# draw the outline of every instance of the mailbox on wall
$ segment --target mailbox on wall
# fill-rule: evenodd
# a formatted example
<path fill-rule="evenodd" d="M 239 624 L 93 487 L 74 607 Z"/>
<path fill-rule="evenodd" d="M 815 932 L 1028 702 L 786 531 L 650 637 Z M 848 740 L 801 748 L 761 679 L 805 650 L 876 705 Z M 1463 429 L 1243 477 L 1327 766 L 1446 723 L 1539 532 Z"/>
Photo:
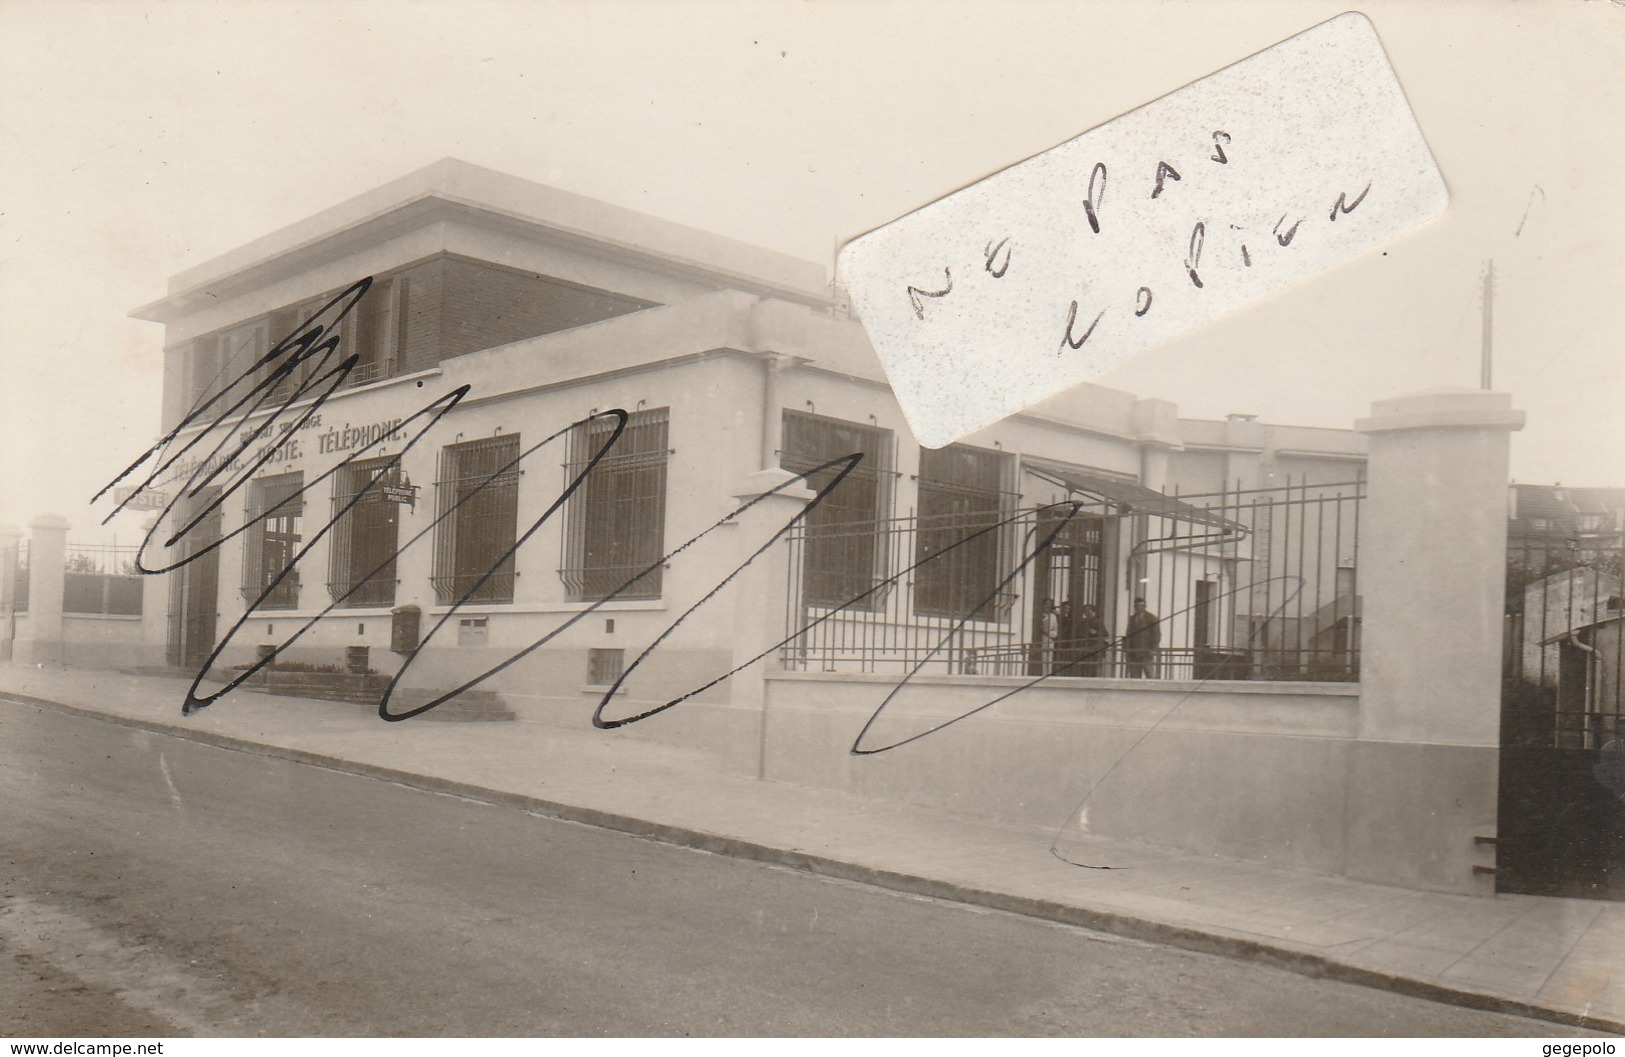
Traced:
<path fill-rule="evenodd" d="M 419 646 L 421 611 L 417 605 L 407 605 L 393 609 L 392 614 L 391 652 L 410 653 Z"/>

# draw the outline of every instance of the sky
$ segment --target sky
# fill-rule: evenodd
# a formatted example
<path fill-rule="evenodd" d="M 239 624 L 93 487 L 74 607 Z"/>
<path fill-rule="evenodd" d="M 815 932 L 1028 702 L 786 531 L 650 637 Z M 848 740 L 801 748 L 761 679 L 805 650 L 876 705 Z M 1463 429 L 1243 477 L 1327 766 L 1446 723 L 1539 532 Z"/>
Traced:
<path fill-rule="evenodd" d="M 1351 8 L 1351 3 L 930 0 L 925 2 L 438 0 L 171 0 L 0 0 L 0 525 L 54 512 L 70 518 L 72 539 L 136 541 L 142 514 L 121 514 L 104 530 L 89 498 L 157 437 L 163 326 L 128 318 L 129 310 L 162 296 L 169 276 L 447 155 L 833 266 L 838 244 Z M 1482 272 L 1495 260 L 1494 380 L 1529 417 L 1513 444 L 1512 477 L 1527 482 L 1625 486 L 1625 136 L 1625 6 L 1600 0 L 1409 0 L 1358 5 L 1375 26 L 1452 194 L 1442 219 L 1110 370 L 1098 383 L 1174 401 L 1188 418 L 1250 412 L 1268 421 L 1347 428 L 1379 399 L 1435 387 L 1479 384 Z"/>

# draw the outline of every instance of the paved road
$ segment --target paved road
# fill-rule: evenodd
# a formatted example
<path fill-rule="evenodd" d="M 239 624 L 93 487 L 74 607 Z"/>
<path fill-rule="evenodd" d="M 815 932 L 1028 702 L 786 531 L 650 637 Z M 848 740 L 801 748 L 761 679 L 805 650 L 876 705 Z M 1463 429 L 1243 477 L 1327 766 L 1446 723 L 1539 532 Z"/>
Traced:
<path fill-rule="evenodd" d="M 0 700 L 0 1035 L 990 1035 L 1519 1035 L 1559 1033 L 1549 1024 L 1449 1007 L 1231 961 L 672 847 L 494 806 Z"/>

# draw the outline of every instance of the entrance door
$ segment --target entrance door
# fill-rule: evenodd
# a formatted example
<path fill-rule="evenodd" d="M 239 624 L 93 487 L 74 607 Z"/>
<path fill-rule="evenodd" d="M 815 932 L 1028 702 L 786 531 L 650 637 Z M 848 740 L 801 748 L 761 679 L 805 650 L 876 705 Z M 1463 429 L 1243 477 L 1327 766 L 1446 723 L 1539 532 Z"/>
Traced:
<path fill-rule="evenodd" d="M 214 649 L 218 606 L 218 582 L 219 550 L 215 549 L 188 562 L 177 570 L 171 594 L 171 631 L 168 651 L 171 663 L 196 671 L 206 663 Z M 217 508 L 189 534 L 190 541 L 186 545 L 188 554 L 197 554 L 220 539 L 222 528 L 222 510 Z M 217 498 L 219 489 L 210 488 L 193 501 L 190 510 L 201 510 Z"/>
<path fill-rule="evenodd" d="M 1109 675 L 1103 668 L 1102 643 L 1083 642 L 1084 607 L 1092 607 L 1097 620 L 1101 618 L 1105 581 L 1102 575 L 1104 518 L 1078 515 L 1063 528 L 1050 547 L 1036 557 L 1032 565 L 1030 627 L 1034 629 L 1035 646 L 1029 658 L 1029 675 L 1052 674 L 1067 676 Z M 1047 654 L 1036 644 L 1047 601 L 1060 609 L 1062 615 L 1058 620 L 1058 641 Z M 1065 511 L 1048 511 L 1038 519 L 1032 546 L 1050 535 L 1065 516 Z M 1048 656 L 1049 671 L 1043 670 Z"/>
<path fill-rule="evenodd" d="M 1620 669 L 1625 656 L 1625 616 L 1620 607 L 1620 550 L 1583 554 L 1568 562 L 1509 563 L 1506 648 L 1503 680 L 1496 879 L 1499 891 L 1625 900 L 1625 702 L 1621 696 Z"/>

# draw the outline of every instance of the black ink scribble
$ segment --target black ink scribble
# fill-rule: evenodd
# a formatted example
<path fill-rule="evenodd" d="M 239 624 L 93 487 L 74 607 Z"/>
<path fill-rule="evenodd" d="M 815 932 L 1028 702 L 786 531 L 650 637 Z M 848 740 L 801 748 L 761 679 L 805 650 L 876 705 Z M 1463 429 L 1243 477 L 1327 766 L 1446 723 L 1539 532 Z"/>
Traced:
<path fill-rule="evenodd" d="M 1083 203 L 1086 215 L 1092 231 L 1096 234 L 1100 234 L 1099 211 L 1102 207 L 1107 175 L 1106 164 L 1097 162 L 1091 172 L 1087 196 Z"/>
<path fill-rule="evenodd" d="M 1185 262 L 1188 276 L 1195 287 L 1199 289 L 1203 288 L 1203 284 L 1197 272 L 1205 238 L 1205 222 L 1198 222 L 1193 229 L 1190 239 L 1188 255 Z"/>
<path fill-rule="evenodd" d="M 1175 181 L 1182 181 L 1181 174 L 1165 161 L 1159 161 L 1156 172 L 1154 189 L 1150 197 L 1154 199 L 1158 198 L 1163 191 L 1165 178 L 1170 178 Z"/>
<path fill-rule="evenodd" d="M 798 511 L 720 582 L 674 620 L 622 672 L 600 701 L 592 716 L 593 725 L 600 729 L 613 729 L 638 722 L 665 711 L 723 682 L 809 632 L 819 625 L 888 586 L 909 570 L 904 571 L 850 600 L 723 674 L 660 705 L 635 714 L 615 719 L 605 719 L 604 712 L 625 680 L 691 615 L 710 601 L 766 551 L 778 542 L 841 485 L 863 460 L 862 452 L 833 459 L 798 474 L 745 503 L 650 566 L 645 572 L 664 564 L 714 531 L 733 521 L 752 507 L 787 488 L 795 487 L 826 470 L 841 467 L 834 478 L 816 491 L 814 498 Z"/>
<path fill-rule="evenodd" d="M 1228 159 L 1222 144 L 1230 142 L 1232 137 L 1226 132 L 1219 130 L 1212 133 L 1214 144 L 1215 154 L 1209 159 L 1220 164 L 1228 164 Z"/>
<path fill-rule="evenodd" d="M 398 430 L 366 444 L 269 510 L 266 514 L 298 501 L 314 486 L 337 475 L 352 462 L 365 456 L 375 448 L 397 437 L 417 420 L 427 415 L 430 419 L 414 432 L 399 452 L 380 465 L 363 487 L 286 562 L 216 645 L 190 686 L 182 710 L 187 715 L 210 705 L 268 665 L 334 609 L 342 605 L 368 581 L 396 561 L 407 548 L 434 530 L 446 515 L 442 516 L 410 539 L 364 577 L 358 577 L 352 586 L 246 669 L 242 671 L 222 688 L 206 697 L 197 696 L 203 678 L 233 641 L 237 633 L 255 614 L 259 606 L 354 505 L 364 499 L 366 490 L 395 471 L 403 457 L 448 413 L 469 393 L 471 387 L 464 385 L 437 399 L 403 420 Z M 251 525 L 246 523 L 240 531 L 246 531 Z M 463 505 L 461 500 L 452 509 Z"/>
<path fill-rule="evenodd" d="M 137 550 L 136 568 L 148 574 L 172 571 L 203 557 L 251 529 L 252 522 L 210 540 L 194 541 L 191 532 L 253 478 L 253 474 L 297 442 L 298 429 L 311 421 L 328 398 L 343 385 L 359 359 L 353 355 L 324 370 L 339 350 L 338 327 L 372 287 L 370 278 L 357 282 L 328 302 L 217 394 L 194 405 L 175 428 L 97 493 L 97 498 L 151 459 L 157 463 L 144 480 L 118 508 L 122 509 L 186 453 L 201 445 L 240 410 L 241 414 L 186 477 L 185 485 L 167 502 Z M 254 674 L 316 622 L 314 618 L 293 637 L 235 678 L 226 688 L 206 698 L 197 696 L 201 680 L 256 608 L 293 572 L 298 562 L 359 497 L 360 493 L 279 570 L 271 570 L 268 584 L 207 658 L 188 690 L 181 712 L 187 716 L 206 706 Z M 342 469 L 444 402 L 424 432 L 468 392 L 466 385 L 401 422 L 391 433 L 379 436 L 266 511 L 266 515 L 303 502 L 304 494 Z M 183 499 L 192 501 L 212 486 L 217 494 L 162 544 L 165 551 L 183 544 L 182 557 L 156 569 L 145 559 L 159 525 Z M 247 419 L 266 405 L 274 390 L 292 377 L 292 372 L 319 355 L 306 377 L 254 430 L 243 429 Z M 203 418 L 218 404 L 227 404 L 204 429 L 173 453 L 167 451 L 182 430 Z M 292 422 L 278 426 L 280 416 L 317 389 L 313 402 Z M 373 482 L 392 470 L 423 432 L 374 475 Z M 267 434 L 276 436 L 243 465 L 246 454 Z M 315 323 L 341 302 L 344 308 L 324 326 Z M 214 481 L 234 470 L 234 479 L 215 487 Z M 224 451 L 235 437 L 236 450 Z"/>
<path fill-rule="evenodd" d="M 289 408 L 323 383 L 330 383 L 274 443 L 265 445 L 232 484 L 221 486 L 222 493 L 163 543 L 164 550 L 175 546 L 237 490 L 311 419 L 327 398 L 343 385 L 359 357 L 352 356 L 321 373 L 336 354 L 339 342 L 336 330 L 371 287 L 370 277 L 353 284 L 320 308 L 215 395 L 193 406 L 177 425 L 93 496 L 93 503 L 152 459 L 155 464 L 141 483 L 107 515 L 109 519 L 154 485 L 163 473 L 237 414 L 236 424 L 227 428 L 188 476 L 187 488 L 179 489 L 159 512 L 155 525 L 171 514 L 179 501 L 196 497 L 229 468 L 236 468 L 257 442 L 277 432 L 273 428 Z M 241 428 L 272 399 L 272 394 L 295 370 L 319 355 L 320 360 L 265 421 L 249 432 Z M 148 566 L 145 558 L 155 529 L 146 533 L 134 563 L 141 574 L 166 573 L 208 553 L 214 547 L 203 548 L 159 569 Z M 217 405 L 225 405 L 202 430 L 174 452 L 167 451 L 182 431 L 203 419 Z M 344 308 L 325 326 L 312 325 L 341 302 Z M 228 454 L 223 451 L 235 437 L 238 446 Z"/>
<path fill-rule="evenodd" d="M 936 291 L 928 291 L 920 289 L 911 285 L 907 287 L 907 292 L 916 317 L 923 321 L 925 317 L 924 312 L 924 305 L 920 298 L 940 298 L 951 292 L 953 288 L 953 282 L 950 269 L 945 266 L 944 271 L 947 285 L 943 289 Z"/>
<path fill-rule="evenodd" d="M 1002 278 L 1006 273 L 1010 264 L 1011 254 L 1010 241 L 1008 237 L 1000 240 L 997 244 L 990 242 L 984 247 L 985 268 L 994 279 Z M 996 267 L 996 258 L 1002 249 L 1004 253 L 1004 264 Z"/>
<path fill-rule="evenodd" d="M 881 746 L 863 748 L 866 737 L 894 699 L 905 689 L 924 666 L 960 634 L 962 630 L 986 604 L 996 598 L 1030 565 L 1046 552 L 1086 505 L 1075 499 L 1039 508 L 1039 514 L 1062 509 L 1066 511 L 1055 526 L 1007 576 L 1000 581 L 990 593 L 939 638 L 937 642 L 889 692 L 862 727 L 849 750 L 853 756 L 876 755 L 913 743 L 993 707 L 999 703 L 1055 676 L 1056 672 L 1044 673 L 984 703 L 907 737 Z M 980 531 L 953 545 L 957 547 L 996 530 L 1004 524 L 1012 523 L 1023 515 L 1018 514 Z M 952 548 L 946 548 L 925 561 L 935 560 Z"/>
<path fill-rule="evenodd" d="M 1334 223 L 1340 214 L 1345 215 L 1353 212 L 1361 203 L 1371 188 L 1371 184 L 1369 182 L 1366 186 L 1352 202 L 1346 204 L 1346 197 L 1345 193 L 1340 193 L 1330 212 L 1329 219 Z"/>
<path fill-rule="evenodd" d="M 1250 254 L 1246 245 L 1242 243 L 1241 248 L 1241 252 L 1244 263 L 1244 266 L 1249 267 L 1251 266 Z"/>
<path fill-rule="evenodd" d="M 523 534 L 476 577 L 418 643 L 386 687 L 378 705 L 379 718 L 397 723 L 427 712 L 473 688 L 537 650 L 636 585 L 663 562 L 642 569 L 614 591 L 580 611 L 549 632 L 483 672 L 412 710 L 397 713 L 389 711 L 389 702 L 399 682 L 419 654 L 443 627 L 454 620 L 461 607 L 477 597 L 481 588 L 506 563 L 515 559 L 520 548 L 578 491 L 623 436 L 630 416 L 623 408 L 593 414 L 556 431 L 514 457 L 408 543 L 424 537 L 457 508 L 481 491 L 516 470 L 522 461 L 593 420 L 611 418 L 616 421 L 611 433 L 586 464 Z"/>
<path fill-rule="evenodd" d="M 929 563 L 943 560 L 946 556 L 1028 515 L 1020 512 L 984 528 L 903 569 L 855 597 L 812 620 L 806 626 L 717 677 L 658 706 L 618 718 L 605 718 L 604 713 L 619 687 L 677 626 L 710 600 L 748 566 L 806 516 L 806 509 L 794 516 L 726 578 L 680 616 L 636 658 L 606 692 L 593 716 L 594 727 L 611 729 L 638 722 L 665 711 L 721 683 L 876 594 L 890 589 L 893 584 Z M 947 629 L 934 648 L 899 681 L 865 723 L 849 751 L 854 755 L 872 755 L 908 744 L 978 713 L 1052 676 L 1049 672 L 986 703 L 894 744 L 871 748 L 863 747 L 864 738 L 897 694 L 903 692 L 923 665 L 950 643 L 966 623 L 1040 555 L 1045 553 L 1085 505 L 1074 500 L 1051 505 L 1041 510 L 1067 509 L 1066 515 L 985 599 L 978 601 L 954 627 Z M 678 553 L 771 494 L 834 466 L 846 464 L 835 479 L 819 490 L 808 511 L 849 477 L 863 457 L 861 452 L 830 461 L 780 485 L 742 507 L 672 553 Z"/>
<path fill-rule="evenodd" d="M 206 516 L 252 480 L 252 475 L 295 437 L 298 426 L 310 420 L 325 401 L 342 386 L 358 359 L 352 355 L 324 374 L 321 370 L 338 351 L 337 325 L 364 296 L 371 283 L 365 279 L 328 304 L 213 397 L 195 407 L 171 433 L 120 474 L 98 496 L 154 458 L 158 464 L 137 491 L 147 487 L 185 453 L 205 443 L 205 439 L 241 409 L 244 415 L 190 472 L 185 486 L 171 499 L 160 517 L 167 517 L 181 499 L 192 499 L 228 470 L 238 470 L 234 479 L 198 514 L 165 542 L 165 548 L 192 541 L 187 536 Z M 255 614 L 256 607 L 290 575 L 335 525 L 384 475 L 393 473 L 407 453 L 469 394 L 471 387 L 464 385 L 437 399 L 399 423 L 390 433 L 376 437 L 263 513 L 270 514 L 303 501 L 305 495 L 381 445 L 407 435 L 403 448 L 372 473 L 371 479 L 278 569 L 267 570 L 269 582 L 214 648 L 191 683 L 181 708 L 188 716 L 212 704 L 263 669 L 374 576 L 379 574 L 413 545 L 433 534 L 442 522 L 516 467 L 519 462 L 568 434 L 592 418 L 614 417 L 616 427 L 585 467 L 564 488 L 530 528 L 488 566 L 448 609 L 408 656 L 385 689 L 379 704 L 380 719 L 398 721 L 420 715 L 460 694 L 533 652 L 633 587 L 654 568 L 664 564 L 695 541 L 691 541 L 627 580 L 624 584 L 517 653 L 460 686 L 408 712 L 391 713 L 388 701 L 420 652 L 484 584 L 577 491 L 624 434 L 628 413 L 620 409 L 599 413 L 560 429 L 524 452 L 459 499 L 354 585 L 251 665 L 240 671 L 226 686 L 207 696 L 200 695 L 201 682 L 239 631 Z M 270 392 L 290 376 L 291 372 L 317 354 L 322 356 L 312 373 L 267 421 L 254 430 L 241 429 L 244 421 L 266 404 Z M 325 387 L 296 421 L 242 469 L 242 456 L 267 433 L 289 406 L 319 387 Z M 770 545 L 796 524 L 841 482 L 862 457 L 855 455 L 814 468 L 784 484 L 781 489 L 844 461 L 847 469 L 838 475 L 765 546 Z M 201 544 L 159 571 L 172 571 L 217 549 L 249 529 L 246 523 L 242 528 Z M 176 453 L 165 452 L 165 446 L 176 440 L 180 431 L 201 420 L 216 404 L 231 404 L 210 421 L 208 429 L 189 439 Z M 326 326 L 311 326 L 313 321 L 348 297 L 344 310 Z M 223 454 L 222 449 L 235 436 L 237 450 Z M 265 375 L 257 382 L 249 384 L 256 372 Z M 751 506 L 747 504 L 720 525 Z M 151 542 L 151 531 L 143 551 Z"/>
<path fill-rule="evenodd" d="M 1105 308 L 1100 311 L 1081 336 L 1074 341 L 1072 335 L 1077 316 L 1079 304 L 1074 299 L 1070 304 L 1068 317 L 1060 348 L 1064 349 L 1069 347 L 1074 350 L 1081 348 L 1091 335 L 1105 313 Z"/>
<path fill-rule="evenodd" d="M 1544 202 L 1546 196 L 1543 189 L 1536 183 L 1532 191 L 1524 213 L 1514 234 L 1515 238 L 1521 237 L 1521 233 L 1533 207 L 1537 193 Z"/>
<path fill-rule="evenodd" d="M 1302 217 L 1283 235 L 1280 229 L 1286 218 L 1286 214 L 1283 214 L 1274 227 L 1273 231 L 1278 244 L 1282 247 L 1289 246 L 1296 234 L 1299 227 L 1303 221 Z"/>
<path fill-rule="evenodd" d="M 623 437 L 629 413 L 621 409 L 599 412 L 563 427 L 524 451 L 441 513 L 332 603 L 309 618 L 290 636 L 237 675 L 227 686 L 205 697 L 198 694 L 202 680 L 260 604 L 303 561 L 333 527 L 376 483 L 397 470 L 403 458 L 470 394 L 471 386 L 463 385 L 435 399 L 398 423 L 390 432 L 373 438 L 266 512 L 270 513 L 299 502 L 311 490 L 384 444 L 406 439 L 401 449 L 371 473 L 371 478 L 278 570 L 267 570 L 270 582 L 216 646 L 190 685 L 181 711 L 188 715 L 208 706 L 256 674 L 411 547 L 432 535 L 443 521 L 517 468 L 521 461 L 548 447 L 593 419 L 614 418 L 615 428 L 582 470 L 567 482 L 537 520 L 466 589 L 414 648 L 385 689 L 377 710 L 381 719 L 394 722 L 418 716 L 450 700 L 531 654 L 627 591 L 706 536 L 783 489 L 796 486 L 822 472 L 840 467 L 836 475 L 735 569 L 650 643 L 599 703 L 593 717 L 594 725 L 606 729 L 639 721 L 674 706 L 719 683 L 788 644 L 931 561 L 936 561 L 1026 515 L 1020 512 L 928 556 L 840 606 L 834 607 L 817 620 L 701 687 L 635 715 L 608 719 L 603 713 L 626 678 L 665 641 L 682 621 L 728 586 L 750 564 L 778 542 L 847 480 L 863 459 L 861 452 L 831 460 L 795 476 L 751 501 L 637 573 L 610 594 L 573 614 L 556 628 L 474 678 L 410 711 L 390 712 L 390 698 L 419 653 L 501 567 L 577 492 Z M 145 488 L 189 450 L 207 448 L 210 434 L 223 426 L 228 430 L 187 474 L 186 487 L 179 489 L 160 517 L 167 517 L 181 499 L 195 499 L 225 474 L 229 482 L 217 487 L 218 495 L 164 542 L 165 549 L 194 542 L 187 537 L 209 514 L 252 480 L 254 473 L 294 440 L 300 426 L 312 421 L 324 402 L 346 382 L 358 359 L 352 355 L 329 367 L 339 354 L 338 325 L 368 292 L 371 280 L 362 280 L 331 301 L 217 395 L 201 401 L 172 432 L 118 476 L 108 489 L 152 459 L 158 464 L 141 487 Z M 264 423 L 251 430 L 242 427 L 269 402 L 270 394 L 306 362 L 313 363 L 306 378 Z M 892 690 L 854 742 L 851 751 L 861 756 L 884 751 L 897 746 L 864 747 L 863 739 L 889 703 L 919 671 L 918 665 Z M 1067 515 L 1009 575 L 1015 577 L 1049 547 L 1083 505 L 1070 500 Z M 229 535 L 197 541 L 199 546 L 157 572 L 173 570 L 214 550 L 249 529 L 246 525 Z M 211 419 L 207 428 L 172 453 L 166 450 L 184 429 L 201 420 L 218 405 L 227 405 Z M 1075 350 L 1085 344 L 1105 313 L 1103 309 L 1080 338 L 1072 338 L 1078 307 L 1073 301 L 1063 342 Z M 1020 686 L 989 703 L 907 740 L 912 741 L 986 708 L 1026 688 Z M 302 399 L 311 402 L 293 422 L 272 428 L 291 406 Z M 1008 585 L 1009 577 L 987 598 L 967 612 L 973 615 Z M 321 326 L 315 321 L 342 304 L 336 318 Z M 948 630 L 937 650 L 950 641 L 958 628 Z M 254 446 L 270 435 L 277 439 L 254 450 Z M 1025 685 L 1035 685 L 1054 673 L 1046 673 Z M 1148 310 L 1151 291 L 1142 287 Z"/>
<path fill-rule="evenodd" d="M 1152 292 L 1148 287 L 1143 286 L 1138 289 L 1136 296 L 1137 306 L 1135 313 L 1136 318 L 1146 316 L 1151 307 L 1153 299 Z"/>

